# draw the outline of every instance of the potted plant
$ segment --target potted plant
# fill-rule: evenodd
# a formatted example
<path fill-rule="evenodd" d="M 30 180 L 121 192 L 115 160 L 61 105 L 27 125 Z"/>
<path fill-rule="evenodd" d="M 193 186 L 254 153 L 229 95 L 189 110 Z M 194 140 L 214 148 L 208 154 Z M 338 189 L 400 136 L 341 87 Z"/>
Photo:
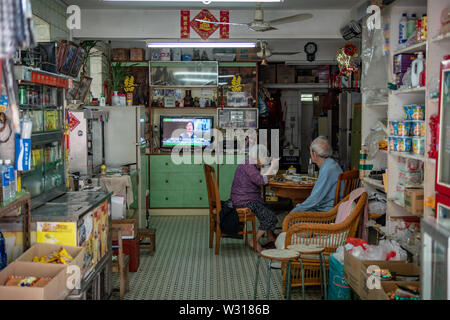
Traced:
<path fill-rule="evenodd" d="M 110 104 L 115 105 L 120 105 L 120 100 L 118 95 L 118 91 L 122 88 L 123 88 L 123 83 L 125 78 L 127 74 L 127 70 L 123 67 L 121 62 L 117 62 L 115 63 L 111 63 L 110 70 L 111 70 L 111 74 L 110 85 L 113 91 L 112 103 Z"/>

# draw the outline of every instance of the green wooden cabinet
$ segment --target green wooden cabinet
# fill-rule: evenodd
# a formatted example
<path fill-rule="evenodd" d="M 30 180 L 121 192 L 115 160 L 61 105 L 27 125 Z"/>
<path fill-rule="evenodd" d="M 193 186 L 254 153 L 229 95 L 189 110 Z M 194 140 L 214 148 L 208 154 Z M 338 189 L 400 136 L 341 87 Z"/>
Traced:
<path fill-rule="evenodd" d="M 195 163 L 193 159 L 191 164 L 175 164 L 172 160 L 170 155 L 153 155 L 150 159 L 150 208 L 208 208 L 208 201 L 207 192 L 203 168 L 203 164 Z"/>
<path fill-rule="evenodd" d="M 208 198 L 204 173 L 203 163 L 199 164 L 199 157 L 195 162 L 192 160 L 191 164 L 182 164 L 178 165 L 173 162 L 170 155 L 152 155 L 150 158 L 150 208 L 208 208 Z M 243 160 L 238 157 L 234 157 L 233 163 L 229 164 L 226 163 L 212 166 L 215 168 L 218 179 L 220 196 L 222 200 L 227 200 L 230 198 L 231 188 L 235 172 L 238 165 L 236 161 Z"/>

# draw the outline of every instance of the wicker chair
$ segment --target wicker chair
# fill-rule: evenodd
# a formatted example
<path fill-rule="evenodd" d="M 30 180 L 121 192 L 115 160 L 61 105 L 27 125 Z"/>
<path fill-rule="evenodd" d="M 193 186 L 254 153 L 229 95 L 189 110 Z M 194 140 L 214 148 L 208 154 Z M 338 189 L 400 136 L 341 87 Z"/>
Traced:
<path fill-rule="evenodd" d="M 359 188 L 360 184 L 360 179 L 359 170 L 351 170 L 353 171 L 348 171 L 341 173 L 338 177 L 335 196 L 334 205 L 335 205 L 341 200 L 341 196 L 343 198 L 353 191 L 355 189 Z M 341 187 L 342 181 L 344 184 L 343 188 L 341 191 Z M 342 191 L 342 196 L 341 194 Z"/>
<path fill-rule="evenodd" d="M 220 244 L 221 238 L 229 235 L 222 233 L 220 226 L 221 201 L 220 196 L 219 189 L 214 168 L 206 164 L 204 166 L 207 187 L 210 216 L 210 221 L 209 248 L 212 248 L 213 244 L 214 232 L 216 233 L 216 239 L 215 254 L 219 254 Z M 244 228 L 237 233 L 245 236 L 245 245 L 248 245 L 248 234 L 252 234 L 254 251 L 256 252 L 256 216 L 249 208 L 238 208 L 237 210 L 240 224 L 244 224 Z M 247 229 L 247 222 L 252 223 L 252 230 Z"/>
<path fill-rule="evenodd" d="M 348 237 L 355 237 L 361 216 L 367 202 L 368 196 L 365 191 L 359 198 L 355 206 L 349 215 L 343 222 L 336 224 L 330 224 L 335 221 L 339 205 L 343 202 L 349 200 L 349 194 L 331 210 L 328 212 L 291 212 L 284 218 L 282 231 L 286 233 L 285 247 L 291 244 L 315 244 L 325 248 L 324 255 L 328 271 L 328 260 L 329 254 L 335 252 L 338 247 L 344 245 Z M 303 256 L 302 260 L 305 272 L 305 286 L 320 285 L 320 263 L 317 256 Z M 302 287 L 300 262 L 291 263 L 292 281 L 292 287 Z M 284 280 L 286 275 L 286 265 L 282 263 L 282 275 Z M 283 293 L 285 289 L 283 280 Z"/>

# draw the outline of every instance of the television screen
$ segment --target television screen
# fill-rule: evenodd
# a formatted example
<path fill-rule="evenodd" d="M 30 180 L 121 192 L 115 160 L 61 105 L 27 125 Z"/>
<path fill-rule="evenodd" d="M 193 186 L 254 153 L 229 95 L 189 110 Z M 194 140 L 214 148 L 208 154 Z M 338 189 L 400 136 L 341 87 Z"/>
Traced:
<path fill-rule="evenodd" d="M 213 126 L 213 117 L 168 116 L 160 116 L 160 124 L 161 148 L 172 148 L 176 146 L 206 147 L 210 145 Z"/>

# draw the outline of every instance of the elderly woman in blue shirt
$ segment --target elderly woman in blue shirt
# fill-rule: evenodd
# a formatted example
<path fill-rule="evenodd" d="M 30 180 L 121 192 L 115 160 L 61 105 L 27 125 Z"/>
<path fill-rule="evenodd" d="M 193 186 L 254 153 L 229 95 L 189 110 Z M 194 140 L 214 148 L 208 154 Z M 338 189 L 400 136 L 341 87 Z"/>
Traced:
<path fill-rule="evenodd" d="M 331 158 L 332 150 L 327 139 L 322 136 L 320 136 L 311 143 L 310 149 L 310 153 L 313 164 L 314 162 L 319 168 L 319 175 L 316 183 L 309 197 L 303 202 L 298 205 L 292 210 L 296 212 L 326 212 L 332 209 L 334 205 L 334 201 L 338 177 L 342 170 L 337 162 Z"/>

